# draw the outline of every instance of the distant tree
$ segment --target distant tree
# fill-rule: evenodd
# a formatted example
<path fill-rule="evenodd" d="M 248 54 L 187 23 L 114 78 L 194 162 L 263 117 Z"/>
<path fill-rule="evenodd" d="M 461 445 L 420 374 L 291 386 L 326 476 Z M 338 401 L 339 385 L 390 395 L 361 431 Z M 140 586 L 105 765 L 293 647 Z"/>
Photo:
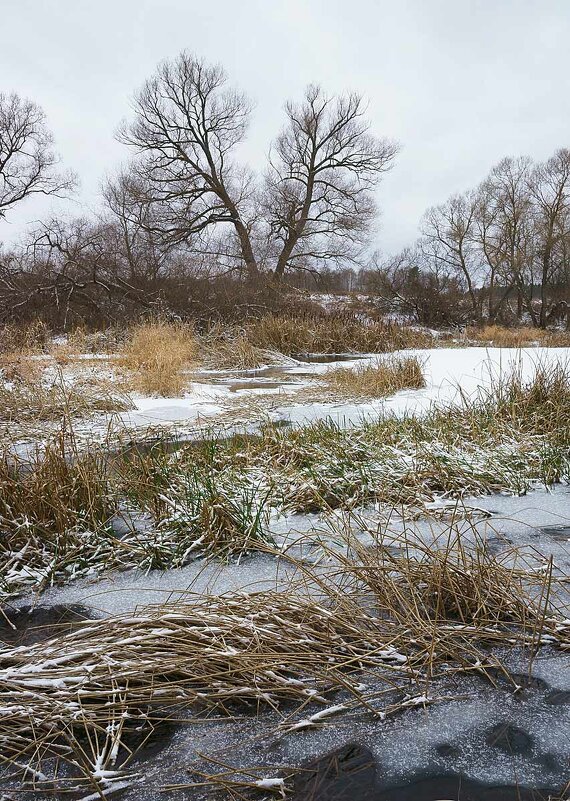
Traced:
<path fill-rule="evenodd" d="M 481 299 L 477 289 L 479 274 L 479 255 L 477 251 L 475 232 L 477 205 L 477 197 L 474 191 L 451 196 L 444 204 L 429 209 L 424 216 L 422 228 L 425 241 L 425 247 L 429 252 L 435 265 L 440 264 L 448 269 L 444 271 L 458 276 L 460 283 L 465 283 L 471 306 L 471 315 L 473 322 L 481 322 Z"/>
<path fill-rule="evenodd" d="M 206 64 L 184 52 L 172 62 L 164 62 L 136 96 L 133 121 L 122 126 L 118 137 L 136 151 L 128 185 L 132 196 L 131 217 L 137 203 L 136 221 L 164 242 L 182 244 L 192 253 L 215 258 L 228 269 L 243 265 L 251 279 L 270 269 L 279 280 L 289 268 L 310 270 L 315 260 L 353 260 L 365 241 L 376 213 L 372 192 L 382 173 L 389 168 L 397 150 L 393 143 L 370 136 L 362 100 L 356 93 L 330 99 L 317 87 L 308 87 L 302 104 L 286 104 L 287 123 L 272 148 L 269 167 L 263 182 L 236 161 L 236 149 L 245 136 L 251 107 L 245 96 L 229 88 L 223 68 Z"/>
<path fill-rule="evenodd" d="M 431 253 L 425 250 L 425 240 L 420 240 L 411 247 L 406 248 L 397 255 L 378 264 L 375 271 L 368 274 L 368 287 L 382 296 L 388 305 L 386 310 L 410 317 L 418 323 L 429 326 L 446 326 L 464 323 L 468 319 L 470 308 L 464 301 L 466 287 L 460 281 L 454 270 L 447 266 L 442 262 L 433 262 Z"/>
<path fill-rule="evenodd" d="M 544 163 L 536 166 L 529 179 L 529 187 L 533 209 L 535 244 L 535 257 L 537 261 L 537 277 L 540 288 L 540 305 L 538 323 L 544 329 L 549 321 L 550 306 L 555 298 L 550 297 L 553 286 L 566 286 L 566 291 L 564 301 L 567 306 L 569 299 L 568 295 L 570 274 L 570 265 L 568 261 L 568 243 L 570 236 L 570 149 L 561 149 Z"/>
<path fill-rule="evenodd" d="M 30 101 L 22 99 L 16 94 L 0 94 L 0 218 L 5 217 L 7 212 L 25 198 L 36 194 L 57 195 L 64 193 L 72 187 L 74 178 L 69 174 L 57 174 L 56 167 L 58 160 L 52 149 L 53 139 L 46 126 L 45 115 L 39 106 Z"/>
<path fill-rule="evenodd" d="M 512 286 L 515 290 L 517 302 L 517 319 L 521 319 L 525 309 L 534 324 L 538 322 L 532 305 L 531 276 L 530 269 L 533 253 L 532 204 L 529 186 L 532 164 L 529 158 L 521 157 L 516 159 L 506 158 L 493 167 L 488 177 L 480 187 L 481 211 L 487 218 L 484 246 L 492 264 L 492 268 L 508 292 Z"/>

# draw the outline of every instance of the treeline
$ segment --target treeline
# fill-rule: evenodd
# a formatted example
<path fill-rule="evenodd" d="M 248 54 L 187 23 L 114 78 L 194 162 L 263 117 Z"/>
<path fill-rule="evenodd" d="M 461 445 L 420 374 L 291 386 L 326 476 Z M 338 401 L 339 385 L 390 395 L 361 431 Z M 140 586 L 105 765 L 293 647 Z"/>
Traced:
<path fill-rule="evenodd" d="M 422 221 L 422 235 L 415 245 L 383 263 L 371 280 L 371 287 L 392 300 L 394 307 L 412 315 L 420 322 L 430 325 L 458 322 L 511 324 L 523 321 L 540 328 L 568 319 L 570 296 L 570 150 L 561 149 L 545 162 L 535 164 L 528 158 L 505 158 L 496 165 L 478 187 L 450 197 L 448 201 L 427 211 Z"/>
<path fill-rule="evenodd" d="M 292 272 L 318 273 L 323 265 L 359 263 L 366 253 L 376 216 L 375 189 L 383 173 L 390 168 L 398 147 L 393 142 L 370 134 L 362 98 L 354 92 L 330 97 L 319 86 L 308 86 L 301 101 L 285 104 L 283 127 L 273 142 L 265 169 L 258 175 L 239 161 L 239 149 L 251 118 L 251 105 L 245 95 L 229 86 L 222 67 L 209 65 L 183 51 L 175 60 L 162 63 L 134 97 L 132 118 L 121 125 L 119 137 L 133 156 L 127 168 L 104 186 L 100 218 L 46 221 L 21 251 L 3 254 L 0 270 L 0 304 L 14 317 L 49 315 L 54 323 L 66 327 L 75 318 L 93 323 L 124 318 L 163 306 L 173 313 L 190 315 L 220 304 L 224 293 L 238 293 L 238 302 L 247 293 L 250 307 L 279 298 L 275 288 Z M 14 205 L 33 193 L 57 194 L 70 188 L 71 178 L 60 178 L 41 110 L 14 95 L 0 98 L 0 214 L 7 214 Z"/>
<path fill-rule="evenodd" d="M 148 313 L 207 319 L 262 314 L 300 302 L 292 289 L 372 293 L 379 313 L 395 313 L 425 325 L 524 323 L 543 328 L 569 319 L 570 230 L 570 151 L 563 149 L 541 164 L 526 158 L 504 158 L 479 185 L 430 210 L 423 216 L 420 240 L 391 259 L 370 254 L 377 211 L 374 192 L 383 173 L 391 167 L 398 148 L 392 141 L 370 134 L 361 96 L 353 93 L 330 97 L 317 87 L 309 85 L 301 102 L 285 104 L 283 128 L 272 144 L 265 170 L 257 175 L 237 158 L 252 113 L 247 97 L 229 86 L 223 70 L 184 53 L 162 64 L 135 96 L 133 117 L 121 126 L 119 136 L 133 156 L 127 168 L 102 186 L 101 210 L 97 217 L 45 220 L 20 247 L 0 250 L 0 321 L 42 319 L 53 327 L 66 329 L 78 323 L 96 326 L 127 321 Z M 41 108 L 14 95 L 0 95 L 0 224 L 15 206 L 34 194 L 59 195 L 73 192 L 75 177 L 61 171 Z"/>

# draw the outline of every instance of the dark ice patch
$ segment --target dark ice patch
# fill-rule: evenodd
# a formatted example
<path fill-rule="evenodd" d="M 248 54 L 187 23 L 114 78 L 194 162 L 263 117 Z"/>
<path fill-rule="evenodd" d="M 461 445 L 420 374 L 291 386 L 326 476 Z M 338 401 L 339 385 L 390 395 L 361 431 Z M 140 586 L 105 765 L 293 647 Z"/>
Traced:
<path fill-rule="evenodd" d="M 78 605 L 55 605 L 51 606 L 24 606 L 13 609 L 5 608 L 0 616 L 0 642 L 10 646 L 17 645 L 29 645 L 68 633 L 76 626 L 82 622 L 94 618 L 93 612 L 85 607 Z"/>
<path fill-rule="evenodd" d="M 545 700 L 547 704 L 558 706 L 570 704 L 570 691 L 566 690 L 553 690 L 547 695 Z"/>
<path fill-rule="evenodd" d="M 491 728 L 486 734 L 485 740 L 487 744 L 512 754 L 522 754 L 530 751 L 533 744 L 533 738 L 524 730 L 508 722 L 502 722 Z"/>
<path fill-rule="evenodd" d="M 366 747 L 353 743 L 345 746 L 305 766 L 295 778 L 294 787 L 294 798 L 298 801 L 302 799 L 312 799 L 320 801 L 352 801 L 368 799 L 371 801 L 377 797 L 376 784 L 376 765 L 373 755 Z"/>

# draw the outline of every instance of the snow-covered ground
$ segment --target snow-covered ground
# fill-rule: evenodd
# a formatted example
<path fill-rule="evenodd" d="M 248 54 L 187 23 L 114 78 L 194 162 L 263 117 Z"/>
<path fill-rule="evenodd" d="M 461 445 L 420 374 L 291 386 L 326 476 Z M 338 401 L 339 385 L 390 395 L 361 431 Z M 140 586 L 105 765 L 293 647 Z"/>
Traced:
<path fill-rule="evenodd" d="M 192 382 L 183 397 L 159 398 L 133 396 L 135 408 L 120 417 L 130 427 L 176 424 L 198 425 L 210 421 L 235 409 L 239 417 L 247 401 L 256 402 L 269 419 L 301 424 L 328 417 L 342 424 L 355 423 L 384 411 L 400 414 L 422 413 L 435 404 L 449 404 L 458 400 L 460 391 L 469 396 L 494 383 L 503 375 L 519 369 L 523 376 L 530 376 L 537 364 L 568 363 L 570 359 L 570 348 L 483 349 L 479 347 L 400 351 L 397 355 L 415 355 L 424 366 L 426 385 L 424 389 L 402 391 L 389 398 L 366 401 L 337 401 L 326 398 L 319 402 L 294 397 L 299 392 L 318 385 L 315 380 L 330 370 L 350 369 L 359 365 L 372 364 L 385 357 L 369 354 L 362 357 L 326 362 L 298 363 L 247 371 L 202 371 L 194 376 L 200 380 Z"/>

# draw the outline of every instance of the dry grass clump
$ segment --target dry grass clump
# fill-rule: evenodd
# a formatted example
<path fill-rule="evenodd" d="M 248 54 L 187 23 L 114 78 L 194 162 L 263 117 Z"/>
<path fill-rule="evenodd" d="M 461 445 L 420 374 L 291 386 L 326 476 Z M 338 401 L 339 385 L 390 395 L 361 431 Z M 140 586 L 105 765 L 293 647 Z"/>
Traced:
<path fill-rule="evenodd" d="M 28 540 L 28 535 L 35 530 L 39 530 L 42 536 L 54 536 L 75 525 L 79 515 L 85 525 L 95 527 L 108 520 L 113 511 L 110 501 L 109 475 L 102 453 L 96 451 L 82 455 L 76 452 L 72 460 L 73 446 L 67 444 L 65 435 L 61 434 L 45 446 L 24 459 L 4 453 L 0 462 L 0 512 L 4 530 L 9 529 L 19 539 L 10 543 L 21 548 Z"/>
<path fill-rule="evenodd" d="M 66 387 L 60 378 L 47 385 L 41 381 L 41 377 L 36 378 L 32 375 L 25 380 L 13 381 L 9 387 L 0 382 L 0 421 L 11 422 L 47 422 L 65 419 L 89 417 L 94 414 L 119 412 L 127 410 L 133 406 L 127 396 L 100 384 L 93 386 L 85 384 Z"/>
<path fill-rule="evenodd" d="M 435 679 L 451 672 L 475 671 L 489 676 L 500 664 L 488 645 L 529 645 L 532 652 L 544 642 L 570 648 L 570 626 L 549 604 L 551 578 L 505 566 L 485 551 L 472 553 L 453 530 L 446 545 L 440 549 L 409 543 L 401 557 L 391 557 L 380 541 L 376 550 L 355 545 L 328 554 L 329 572 L 300 563 L 296 565 L 303 574 L 301 586 L 288 590 L 201 598 L 191 603 L 148 608 L 138 613 L 80 625 L 76 630 L 42 643 L 0 651 L 0 750 L 6 762 L 28 776 L 29 783 L 46 791 L 92 786 L 96 791 L 107 790 L 126 777 L 137 742 L 146 741 L 156 725 L 187 710 L 197 718 L 215 711 L 231 721 L 235 712 L 288 705 L 278 727 L 281 733 L 318 728 L 334 715 L 360 710 L 379 718 L 438 700 Z M 362 676 L 374 688 L 366 691 Z"/>
<path fill-rule="evenodd" d="M 435 411 L 431 416 L 432 422 L 445 434 L 446 429 L 457 432 L 459 425 L 464 427 L 464 436 L 479 444 L 486 445 L 490 440 L 499 441 L 507 439 L 515 440 L 530 436 L 541 437 L 544 445 L 556 450 L 570 443 L 570 367 L 565 361 L 551 364 L 537 362 L 530 376 L 525 376 L 520 368 L 516 368 L 494 380 L 488 388 L 481 388 L 475 397 L 463 397 L 454 419 L 452 410 Z"/>
<path fill-rule="evenodd" d="M 78 454 L 63 434 L 25 459 L 4 452 L 0 460 L 0 524 L 3 532 L 0 547 L 0 594 L 16 594 L 28 586 L 39 590 L 55 581 L 68 580 L 91 570 L 96 570 L 107 560 L 114 561 L 115 539 L 112 534 L 111 519 L 118 511 L 118 499 L 112 490 L 109 472 L 104 456 L 98 452 Z"/>
<path fill-rule="evenodd" d="M 276 355 L 253 345 L 243 330 L 217 324 L 210 327 L 200 340 L 203 365 L 208 368 L 221 370 L 230 369 L 255 369 L 275 360 Z"/>
<path fill-rule="evenodd" d="M 305 353 L 335 353 L 358 352 L 362 353 L 387 352 L 405 348 L 424 348 L 433 346 L 433 337 L 416 329 L 383 322 L 363 321 L 352 318 L 329 316 L 318 317 L 302 316 L 268 315 L 251 324 L 246 330 L 247 339 L 256 347 L 276 351 L 288 356 L 293 356 Z"/>
<path fill-rule="evenodd" d="M 531 346 L 536 344 L 545 347 L 568 347 L 570 343 L 570 332 L 555 330 L 546 330 L 529 327 L 517 327 L 509 328 L 497 325 L 489 325 L 482 328 L 471 327 L 466 330 L 466 339 L 500 348 L 518 348 Z"/>
<path fill-rule="evenodd" d="M 6 324 L 0 328 L 0 354 L 16 352 L 28 352 L 39 353 L 44 351 L 49 342 L 50 336 L 50 332 L 46 324 L 38 320 L 28 325 L 18 325 Z"/>
<path fill-rule="evenodd" d="M 73 328 L 67 335 L 67 343 L 76 353 L 89 354 L 104 354 L 111 355 L 122 349 L 129 338 L 129 329 L 125 328 L 112 327 L 91 331 L 80 325 Z"/>
<path fill-rule="evenodd" d="M 349 397 L 372 398 L 380 398 L 394 393 L 404 389 L 419 389 L 425 387 L 425 379 L 421 363 L 416 357 L 382 359 L 374 364 L 357 365 L 353 368 L 345 368 L 331 369 L 322 377 L 328 388 L 333 393 Z"/>
<path fill-rule="evenodd" d="M 5 381 L 17 383 L 37 381 L 41 373 L 41 365 L 31 357 L 45 353 L 48 343 L 48 329 L 43 323 L 38 323 L 25 327 L 21 327 L 6 325 L 0 329 L 0 364 L 1 378 Z"/>
<path fill-rule="evenodd" d="M 470 539 L 451 526 L 448 532 L 448 541 L 442 546 L 428 546 L 417 539 L 405 540 L 401 555 L 395 556 L 380 543 L 378 548 L 367 549 L 357 545 L 358 559 L 341 563 L 350 571 L 356 573 L 373 593 L 380 610 L 387 611 L 403 625 L 417 627 L 446 626 L 472 627 L 477 638 L 481 635 L 483 629 L 490 628 L 500 632 L 502 625 L 518 625 L 525 631 L 531 631 L 542 622 L 544 610 L 531 599 L 530 587 L 544 588 L 545 577 L 519 568 L 512 552 L 508 554 L 509 562 L 503 562 L 491 553 L 473 527 Z"/>
<path fill-rule="evenodd" d="M 180 394 L 183 390 L 186 380 L 182 370 L 195 364 L 198 352 L 198 344 L 193 329 L 187 325 L 157 321 L 138 325 L 131 330 L 130 336 L 121 353 L 121 364 L 133 373 L 131 383 L 138 390 L 145 393 L 167 396 Z"/>
<path fill-rule="evenodd" d="M 15 385 L 26 384 L 32 384 L 40 381 L 41 379 L 43 365 L 39 361 L 32 358 L 34 351 L 21 349 L 0 353 L 0 385 L 3 386 L 5 381 Z"/>

